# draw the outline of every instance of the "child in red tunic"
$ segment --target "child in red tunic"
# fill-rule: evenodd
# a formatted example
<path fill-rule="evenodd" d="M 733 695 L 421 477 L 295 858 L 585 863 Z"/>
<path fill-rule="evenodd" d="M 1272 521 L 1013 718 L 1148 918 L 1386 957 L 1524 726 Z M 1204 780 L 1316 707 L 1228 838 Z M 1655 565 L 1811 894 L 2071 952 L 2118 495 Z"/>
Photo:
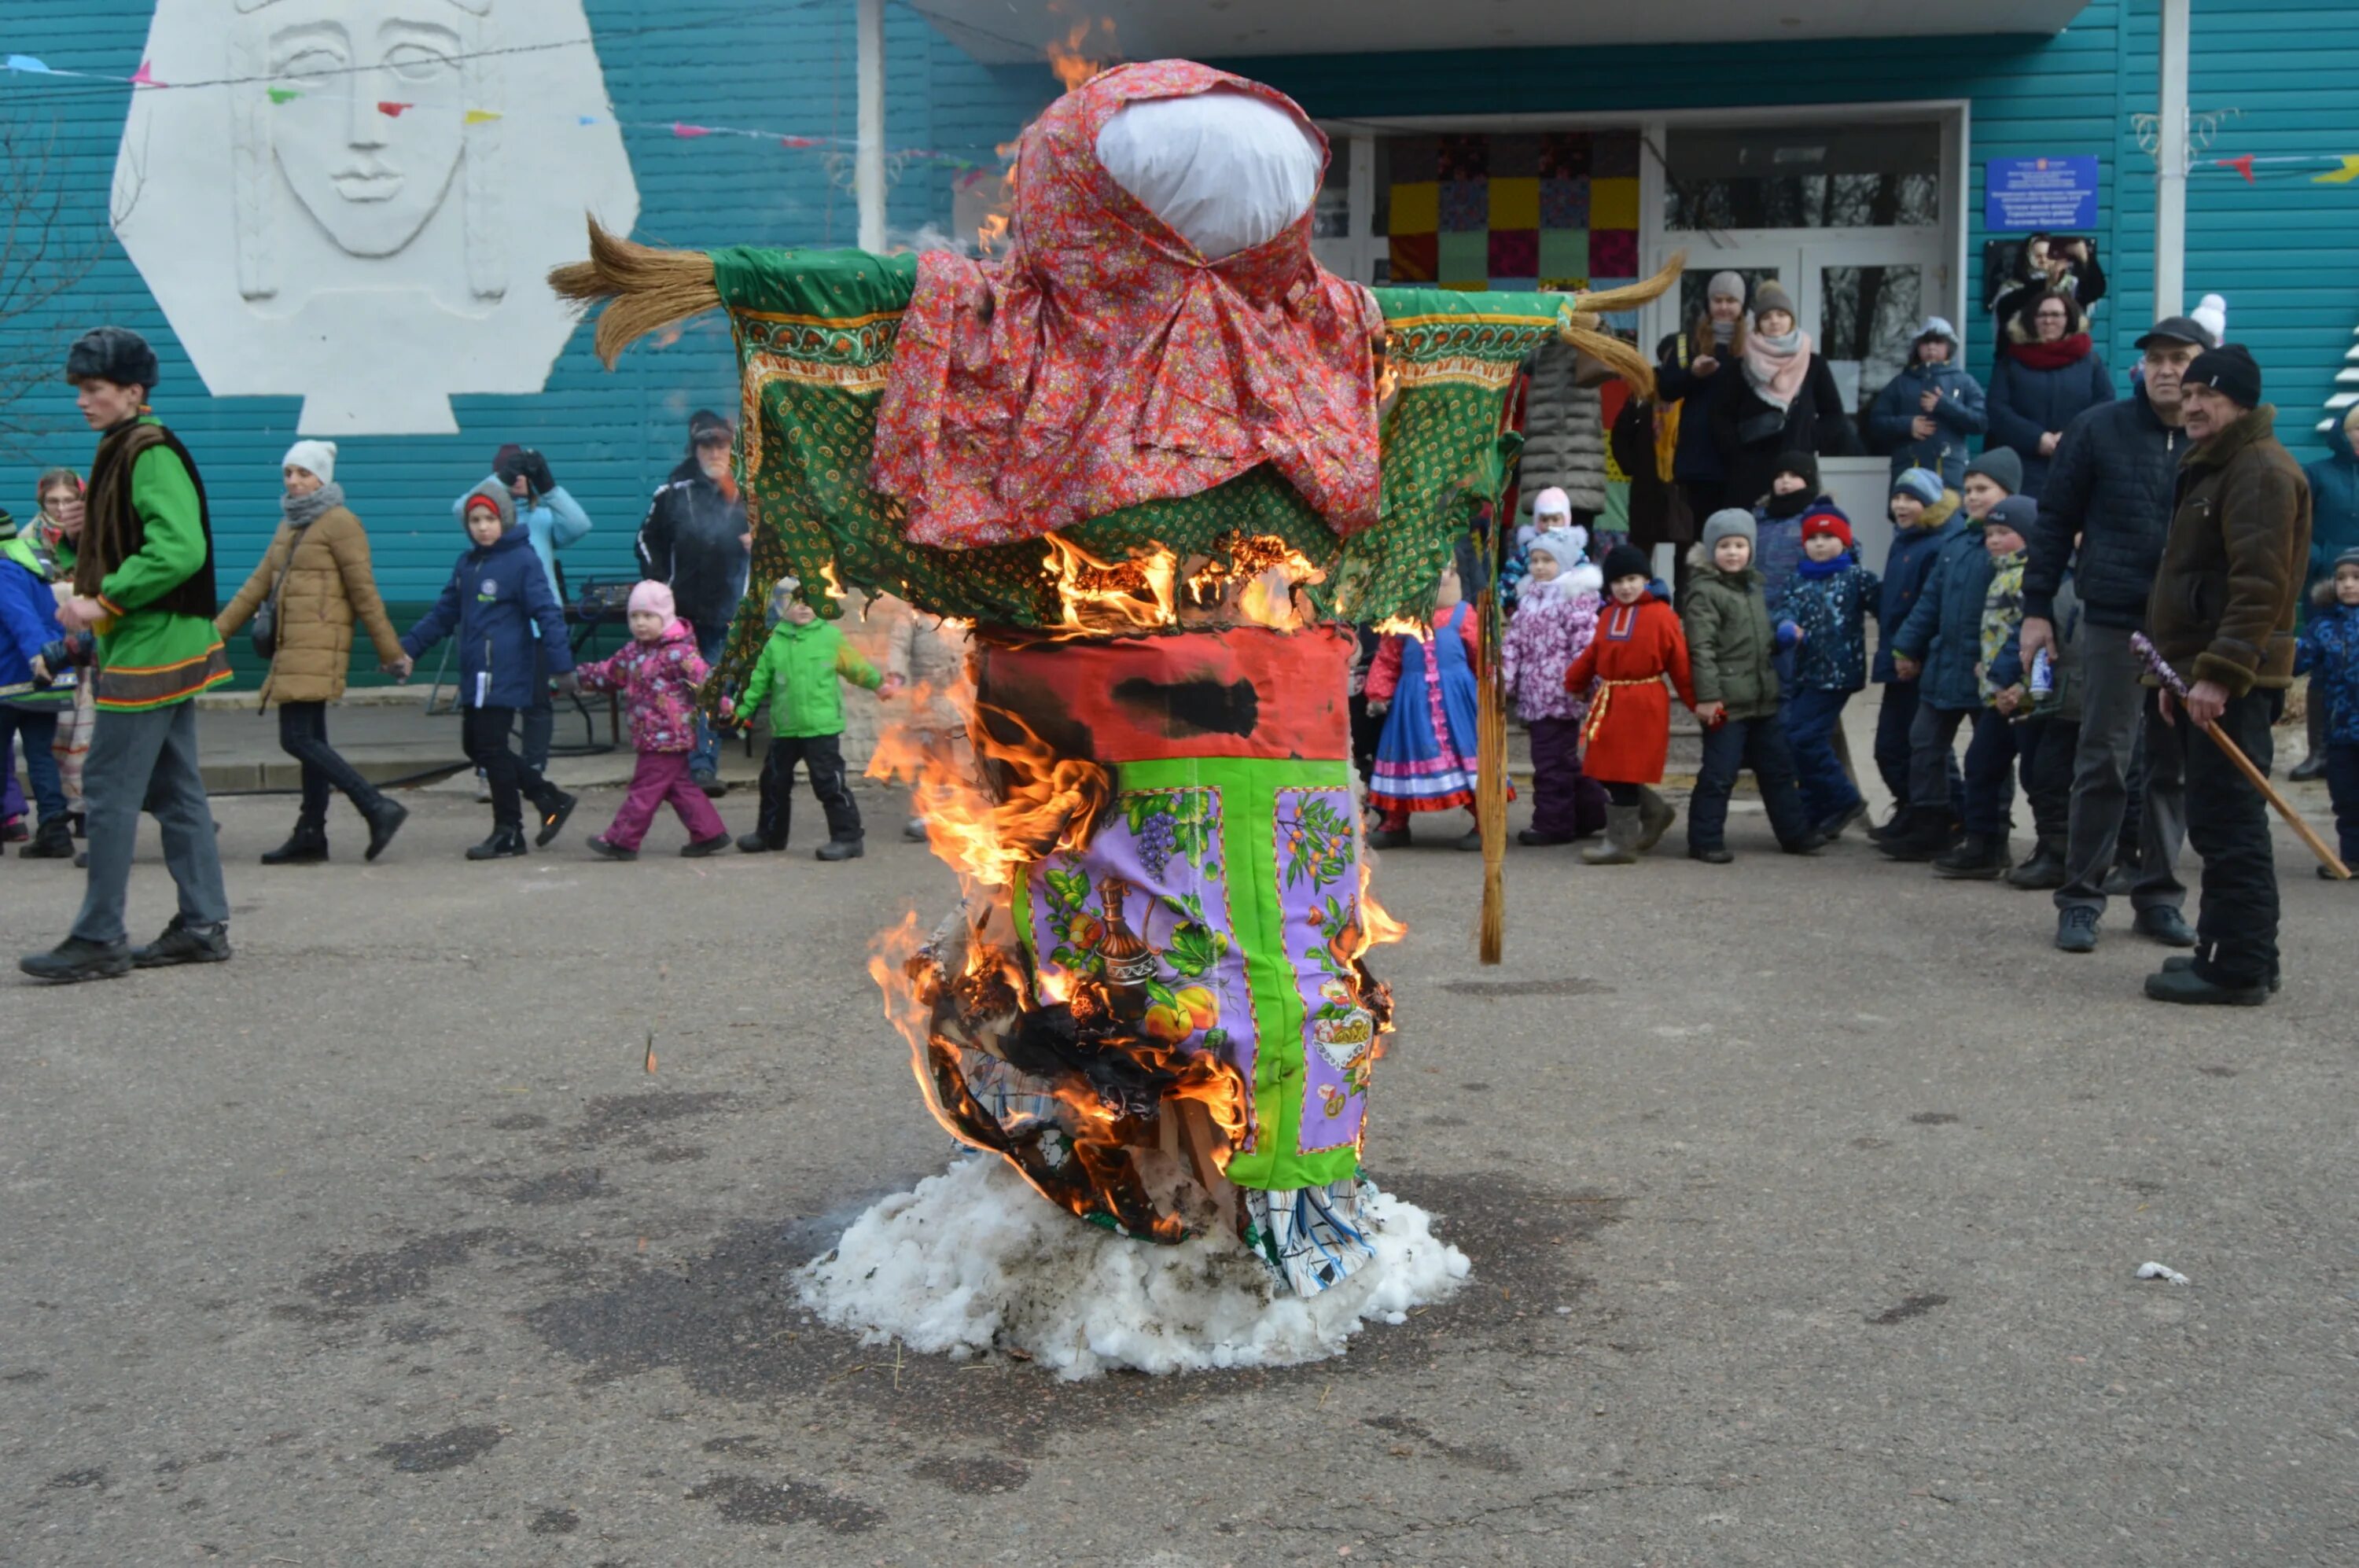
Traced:
<path fill-rule="evenodd" d="M 1583 774 L 1606 785 L 1610 803 L 1604 844 L 1583 850 L 1583 859 L 1593 865 L 1632 865 L 1640 850 L 1651 849 L 1671 824 L 1677 813 L 1650 786 L 1661 779 L 1668 753 L 1669 699 L 1662 681 L 1667 674 L 1688 707 L 1695 706 L 1689 653 L 1680 617 L 1652 583 L 1646 556 L 1625 544 L 1609 551 L 1603 567 L 1611 598 L 1599 616 L 1595 636 L 1566 672 L 1566 688 L 1578 696 L 1595 685 L 1584 730 Z"/>

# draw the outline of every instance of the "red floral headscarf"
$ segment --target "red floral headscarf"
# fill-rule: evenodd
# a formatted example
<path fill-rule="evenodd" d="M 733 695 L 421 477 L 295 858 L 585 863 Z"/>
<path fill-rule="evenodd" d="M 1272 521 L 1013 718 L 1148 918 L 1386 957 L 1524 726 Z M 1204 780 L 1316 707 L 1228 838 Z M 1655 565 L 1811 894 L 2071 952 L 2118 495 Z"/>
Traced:
<path fill-rule="evenodd" d="M 1325 141 L 1290 99 L 1266 86 L 1190 61 L 1167 60 L 1118 66 L 1058 100 L 1022 134 L 1010 255 L 984 264 L 946 253 L 923 254 L 876 424 L 871 485 L 907 505 L 906 537 L 920 544 L 962 548 L 1026 539 L 1135 504 L 1197 494 L 1268 461 L 1342 536 L 1375 522 L 1379 495 L 1373 348 L 1383 321 L 1371 294 L 1324 271 L 1311 256 L 1310 212 L 1265 243 L 1210 262 L 1113 178 L 1094 153 L 1099 132 L 1125 104 L 1229 89 L 1280 105 L 1316 139 L 1324 161 Z"/>

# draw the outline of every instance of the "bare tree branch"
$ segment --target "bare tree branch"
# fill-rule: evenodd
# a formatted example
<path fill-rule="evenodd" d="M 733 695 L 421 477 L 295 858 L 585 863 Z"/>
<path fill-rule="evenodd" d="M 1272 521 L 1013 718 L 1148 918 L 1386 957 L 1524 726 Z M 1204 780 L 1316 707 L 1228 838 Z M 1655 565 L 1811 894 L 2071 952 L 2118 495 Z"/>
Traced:
<path fill-rule="evenodd" d="M 53 116 L 43 122 L 23 113 L 0 114 L 0 456 L 30 462 L 36 442 L 53 430 L 56 422 L 42 410 L 43 395 L 51 391 L 71 329 L 51 317 L 49 307 L 79 287 L 104 256 L 110 238 L 110 222 L 79 216 L 69 201 L 69 163 L 60 146 L 60 125 Z M 113 205 L 126 213 L 136 199 L 139 180 L 117 191 Z"/>

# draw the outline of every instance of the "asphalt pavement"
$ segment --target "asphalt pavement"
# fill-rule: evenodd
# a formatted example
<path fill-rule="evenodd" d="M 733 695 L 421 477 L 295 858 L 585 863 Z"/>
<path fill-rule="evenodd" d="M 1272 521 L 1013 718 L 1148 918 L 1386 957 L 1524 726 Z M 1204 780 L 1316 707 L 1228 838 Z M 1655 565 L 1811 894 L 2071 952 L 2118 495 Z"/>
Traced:
<path fill-rule="evenodd" d="M 2289 834 L 2278 841 L 2287 910 L 2285 994 L 2259 1011 L 2169 1010 L 2138 995 L 2161 953 L 2113 916 L 2093 957 L 2054 953 L 2047 898 L 1887 865 L 1859 841 L 1793 860 L 1740 800 L 1728 868 L 1664 855 L 1631 870 L 1580 867 L 1569 850 L 1513 852 L 1506 963 L 1473 962 L 1479 860 L 1436 843 L 1386 856 L 1376 887 L 1411 931 L 1375 961 L 1397 988 L 1400 1031 L 1377 1072 L 1367 1162 L 1473 1259 L 1460 1298 L 1361 1336 L 1343 1359 L 1282 1371 L 1060 1384 L 1017 1360 L 956 1365 L 821 1328 L 797 1307 L 790 1276 L 864 1207 L 949 1160 L 863 967 L 878 930 L 948 902 L 948 874 L 894 834 L 898 803 L 871 789 L 867 858 L 822 866 L 809 796 L 790 854 L 682 861 L 669 819 L 635 866 L 593 862 L 582 848 L 620 797 L 593 792 L 560 843 L 519 863 L 463 864 L 487 817 L 459 781 L 408 794 L 415 819 L 378 865 L 340 804 L 325 867 L 258 867 L 292 815 L 283 796 L 221 799 L 234 961 L 60 990 L 0 984 L 0 1563 L 28 1565 L 963 1563 L 2343 1564 L 2359 1559 L 2359 1227 L 2352 1207 L 2353 964 L 2359 888 L 2319 883 Z M 80 896 L 76 873 L 12 858 L 0 866 L 0 942 L 12 952 L 56 940 Z M 150 828 L 134 883 L 136 935 L 172 912 Z M 2186 1287 L 2133 1278 L 2149 1258 L 2189 1275 Z"/>

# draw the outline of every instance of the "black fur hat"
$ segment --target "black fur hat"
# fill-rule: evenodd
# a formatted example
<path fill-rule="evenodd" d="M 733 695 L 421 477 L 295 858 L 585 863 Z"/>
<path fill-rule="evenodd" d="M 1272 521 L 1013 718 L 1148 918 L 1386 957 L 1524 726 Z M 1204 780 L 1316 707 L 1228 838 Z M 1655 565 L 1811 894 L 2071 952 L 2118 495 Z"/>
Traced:
<path fill-rule="evenodd" d="M 64 377 L 71 383 L 92 378 L 152 390 L 157 384 L 158 370 L 157 355 L 145 339 L 133 331 L 114 326 L 103 326 L 86 332 L 69 349 Z"/>

